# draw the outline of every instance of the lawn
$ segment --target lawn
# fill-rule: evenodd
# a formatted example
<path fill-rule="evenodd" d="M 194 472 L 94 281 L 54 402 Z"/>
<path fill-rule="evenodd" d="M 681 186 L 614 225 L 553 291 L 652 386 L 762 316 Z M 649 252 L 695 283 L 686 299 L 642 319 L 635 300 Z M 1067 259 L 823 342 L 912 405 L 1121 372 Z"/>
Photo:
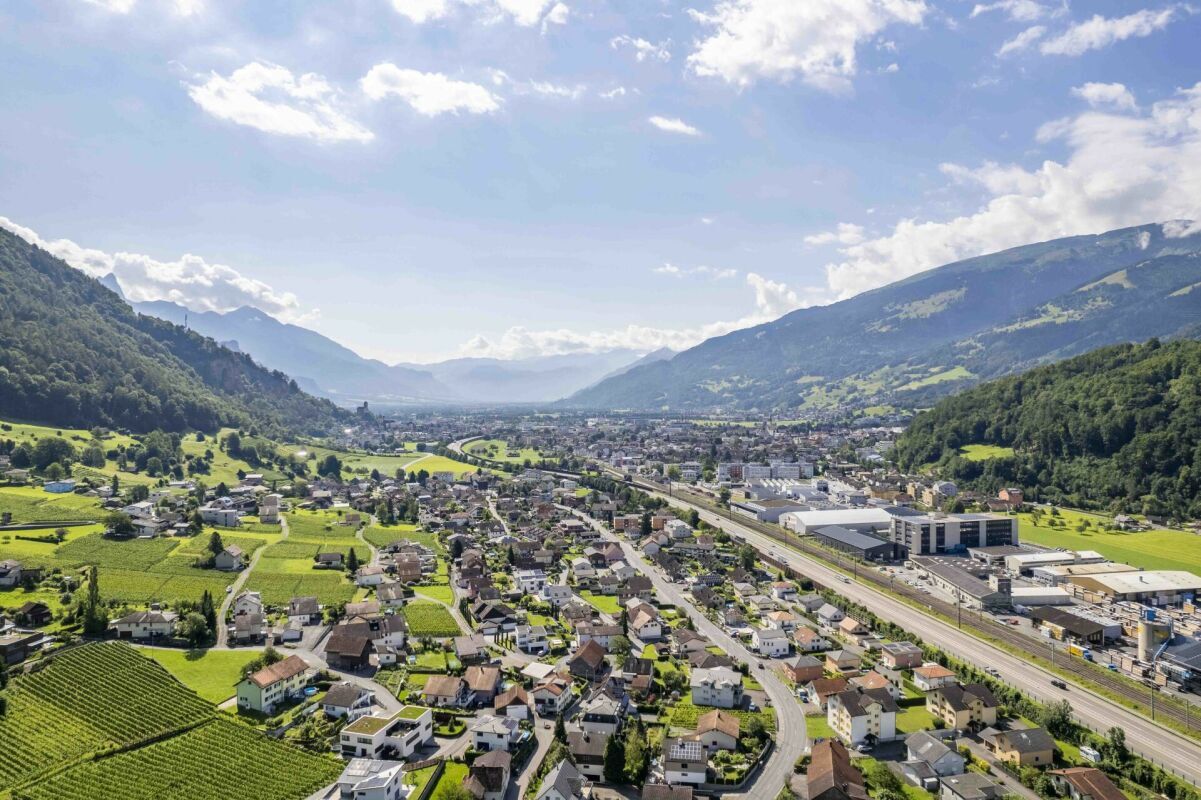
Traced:
<path fill-rule="evenodd" d="M 532 463 L 538 463 L 544 458 L 538 450 L 530 448 L 514 448 L 504 441 L 497 439 L 487 439 L 471 442 L 466 449 L 469 454 L 492 462 L 521 464 L 528 460 Z"/>
<path fill-rule="evenodd" d="M 453 590 L 448 586 L 441 585 L 429 586 L 419 586 L 413 587 L 416 594 L 448 605 L 454 602 Z"/>
<path fill-rule="evenodd" d="M 619 601 L 616 596 L 604 595 L 597 595 L 589 591 L 581 591 L 580 597 L 593 606 L 601 612 L 615 616 L 620 615 L 621 611 L 621 606 Z"/>
<path fill-rule="evenodd" d="M 318 445 L 304 444 L 284 447 L 280 449 L 296 458 L 309 461 L 311 466 L 332 453 L 342 462 L 343 473 L 368 474 L 373 470 L 378 470 L 384 477 L 394 477 L 398 468 L 408 469 L 409 464 L 424 454 L 416 452 L 393 455 L 387 454 L 373 454 L 332 449 Z"/>
<path fill-rule="evenodd" d="M 973 378 L 974 374 L 961 366 L 957 366 L 950 369 L 934 373 L 922 378 L 913 380 L 896 388 L 896 391 L 905 391 L 917 389 L 946 382 Z"/>
<path fill-rule="evenodd" d="M 807 714 L 805 718 L 808 735 L 811 741 L 815 741 L 818 739 L 832 739 L 837 737 L 827 721 L 827 717 L 823 714 L 817 714 Z"/>
<path fill-rule="evenodd" d="M 447 761 L 443 772 L 430 796 L 430 800 L 440 800 L 443 792 L 450 786 L 459 787 L 468 774 L 469 769 L 465 764 Z"/>
<path fill-rule="evenodd" d="M 1045 513 L 1041 516 L 1041 524 L 1035 526 L 1029 513 L 1020 513 L 1020 536 L 1024 540 L 1050 547 L 1061 547 L 1073 550 L 1089 549 L 1098 551 L 1111 560 L 1149 569 L 1185 570 L 1201 574 L 1201 537 L 1191 533 L 1162 529 L 1140 532 L 1106 532 L 1100 527 L 1109 521 L 1106 516 L 1061 509 L 1058 519 L 1064 521 L 1065 527 L 1052 528 L 1046 524 L 1052 517 Z M 1093 526 L 1081 532 L 1074 529 L 1083 521 Z"/>
<path fill-rule="evenodd" d="M 929 730 L 934 728 L 934 717 L 925 708 L 923 704 L 916 704 L 907 707 L 903 705 L 896 717 L 896 726 L 898 733 L 903 732 L 907 734 L 916 732 L 920 730 Z"/>
<path fill-rule="evenodd" d="M 426 767 L 406 773 L 403 780 L 406 785 L 410 785 L 414 787 L 409 796 L 412 797 L 417 797 L 421 796 L 423 789 L 429 781 L 436 769 L 436 765 Z"/>
<path fill-rule="evenodd" d="M 215 703 L 220 703 L 235 695 L 235 683 L 241 678 L 241 671 L 244 665 L 259 655 L 259 651 L 250 649 L 185 651 L 172 649 L 145 648 L 138 652 L 156 661 L 181 682 L 202 697 Z"/>
<path fill-rule="evenodd" d="M 992 459 L 1010 457 L 1014 455 L 1013 448 L 993 445 L 975 444 L 965 446 L 960 449 L 960 455 L 964 458 L 970 461 L 984 461 Z"/>

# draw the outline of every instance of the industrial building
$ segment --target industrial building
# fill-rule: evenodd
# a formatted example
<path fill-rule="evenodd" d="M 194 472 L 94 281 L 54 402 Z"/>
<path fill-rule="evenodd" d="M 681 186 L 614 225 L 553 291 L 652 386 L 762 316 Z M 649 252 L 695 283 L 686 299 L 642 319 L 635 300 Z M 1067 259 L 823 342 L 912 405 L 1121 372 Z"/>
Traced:
<path fill-rule="evenodd" d="M 828 526 L 814 530 L 813 536 L 816 540 L 829 547 L 868 561 L 890 561 L 896 559 L 896 546 L 890 541 L 839 526 Z"/>
<path fill-rule="evenodd" d="M 1074 642 L 1099 647 L 1106 642 L 1106 627 L 1099 623 L 1079 616 L 1067 610 L 1045 606 L 1032 609 L 1030 615 L 1035 626 L 1046 635 L 1055 640 L 1067 642 Z"/>
<path fill-rule="evenodd" d="M 1011 603 L 1012 584 L 1009 578 L 989 573 L 978 563 L 966 558 L 916 557 L 912 559 L 915 566 L 933 586 L 954 597 L 966 607 L 973 609 L 989 609 L 1008 608 Z"/>
<path fill-rule="evenodd" d="M 1033 579 L 1055 586 L 1061 585 L 1072 577 L 1125 572 L 1136 572 L 1138 568 L 1125 564 L 1105 561 L 1097 563 L 1056 565 L 1046 566 L 1038 566 L 1031 569 L 1031 575 Z"/>
<path fill-rule="evenodd" d="M 1147 570 L 1131 572 L 1114 572 L 1085 576 L 1074 576 L 1067 579 L 1066 586 L 1076 597 L 1091 602 L 1107 602 L 1130 601 L 1153 606 L 1169 606 L 1192 601 L 1201 587 L 1201 578 L 1191 572 L 1176 570 Z"/>
<path fill-rule="evenodd" d="M 1028 552 L 1006 556 L 1005 561 L 1005 567 L 1012 573 L 1016 575 L 1029 575 L 1034 568 L 1078 564 L 1096 564 L 1108 561 L 1105 557 L 1094 551 L 1081 551 L 1054 550 Z"/>
<path fill-rule="evenodd" d="M 969 548 L 992 547 L 1018 544 L 1018 521 L 1016 517 L 982 514 L 945 514 L 937 512 L 929 514 L 913 513 L 892 515 L 890 537 L 905 555 L 929 555 L 963 551 Z"/>
<path fill-rule="evenodd" d="M 811 534 L 817 529 L 831 526 L 835 526 L 864 533 L 886 533 L 890 528 L 894 512 L 901 510 L 895 507 L 890 509 L 872 508 L 805 510 L 795 511 L 783 514 L 779 520 L 781 525 L 801 535 Z"/>
<path fill-rule="evenodd" d="M 735 512 L 758 520 L 763 522 L 776 523 L 780 521 L 781 516 L 789 512 L 796 512 L 809 508 L 804 503 L 785 499 L 770 499 L 768 500 L 746 500 L 729 503 L 731 510 Z"/>

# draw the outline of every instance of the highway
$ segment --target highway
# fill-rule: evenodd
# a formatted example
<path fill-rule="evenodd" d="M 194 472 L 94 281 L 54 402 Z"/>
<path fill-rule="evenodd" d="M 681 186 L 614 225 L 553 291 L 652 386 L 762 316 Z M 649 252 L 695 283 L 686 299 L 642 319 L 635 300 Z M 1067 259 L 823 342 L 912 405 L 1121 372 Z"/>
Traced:
<path fill-rule="evenodd" d="M 1123 728 L 1132 750 L 1195 784 L 1201 782 L 1201 744 L 1154 723 L 1140 714 L 1074 684 L 1065 692 L 1051 686 L 1052 673 L 919 610 L 859 580 L 849 578 L 845 583 L 843 574 L 745 525 L 679 496 L 670 496 L 640 481 L 638 487 L 677 506 L 698 511 L 705 522 L 742 537 L 759 551 L 785 563 L 815 581 L 870 609 L 879 617 L 920 635 L 923 640 L 982 668 L 992 667 L 999 671 L 1002 680 L 1040 701 L 1070 700 L 1076 719 L 1087 726 L 1102 733 L 1115 726 Z"/>

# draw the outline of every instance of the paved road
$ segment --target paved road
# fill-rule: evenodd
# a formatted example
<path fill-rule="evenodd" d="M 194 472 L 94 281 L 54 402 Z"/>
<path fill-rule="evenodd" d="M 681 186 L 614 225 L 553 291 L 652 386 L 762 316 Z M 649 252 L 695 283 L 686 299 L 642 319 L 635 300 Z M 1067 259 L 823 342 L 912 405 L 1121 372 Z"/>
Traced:
<path fill-rule="evenodd" d="M 722 797 L 735 798 L 755 798 L 774 797 L 792 772 L 794 763 L 808 748 L 809 744 L 803 711 L 788 688 L 770 666 L 758 670 L 759 657 L 746 650 L 740 642 L 703 614 L 696 610 L 679 585 L 666 581 L 658 569 L 650 565 L 632 543 L 613 534 L 591 517 L 580 515 L 583 520 L 600 532 L 603 539 L 619 544 L 626 556 L 627 563 L 640 569 L 651 581 L 658 595 L 688 614 L 698 631 L 732 657 L 750 663 L 753 676 L 761 684 L 772 702 L 777 718 L 775 747 L 764 766 L 741 794 L 727 793 Z"/>
<path fill-rule="evenodd" d="M 265 544 L 255 551 L 246 568 L 241 571 L 233 582 L 231 591 L 227 591 L 224 599 L 217 613 L 218 627 L 216 641 L 216 647 L 227 647 L 228 633 L 227 615 L 234 601 L 269 544 Z M 280 516 L 281 534 L 277 542 L 288 538 L 289 530 L 286 517 Z"/>
<path fill-rule="evenodd" d="M 1076 685 L 1066 692 L 1053 688 L 1050 683 L 1054 675 L 1022 658 L 1000 649 L 937 618 L 932 617 L 868 585 L 855 580 L 845 583 L 843 574 L 727 517 L 715 514 L 684 499 L 652 492 L 674 505 L 698 511 L 704 521 L 743 537 L 757 549 L 783 561 L 818 582 L 835 589 L 844 596 L 871 609 L 878 616 L 919 634 L 926 641 L 981 667 L 996 667 L 1003 680 L 1035 698 L 1044 701 L 1070 700 L 1077 719 L 1101 733 L 1117 725 L 1125 730 L 1128 743 L 1134 751 L 1194 783 L 1201 781 L 1201 745 L 1154 723 L 1141 715 Z"/>

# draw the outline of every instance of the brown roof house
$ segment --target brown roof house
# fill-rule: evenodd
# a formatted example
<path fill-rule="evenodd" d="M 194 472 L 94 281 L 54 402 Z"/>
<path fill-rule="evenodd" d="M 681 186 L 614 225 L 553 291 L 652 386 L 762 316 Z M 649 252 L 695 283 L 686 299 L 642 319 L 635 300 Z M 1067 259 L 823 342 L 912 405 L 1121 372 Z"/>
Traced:
<path fill-rule="evenodd" d="M 607 650 L 595 640 L 590 640 L 577 650 L 567 663 L 569 671 L 572 675 L 590 680 L 595 680 L 603 676 L 608 670 L 608 665 L 606 660 Z"/>
<path fill-rule="evenodd" d="M 868 800 L 869 795 L 865 787 L 862 774 L 852 765 L 849 754 L 844 746 L 836 740 L 824 740 L 813 744 L 811 762 L 807 771 L 807 790 L 808 800 Z"/>

